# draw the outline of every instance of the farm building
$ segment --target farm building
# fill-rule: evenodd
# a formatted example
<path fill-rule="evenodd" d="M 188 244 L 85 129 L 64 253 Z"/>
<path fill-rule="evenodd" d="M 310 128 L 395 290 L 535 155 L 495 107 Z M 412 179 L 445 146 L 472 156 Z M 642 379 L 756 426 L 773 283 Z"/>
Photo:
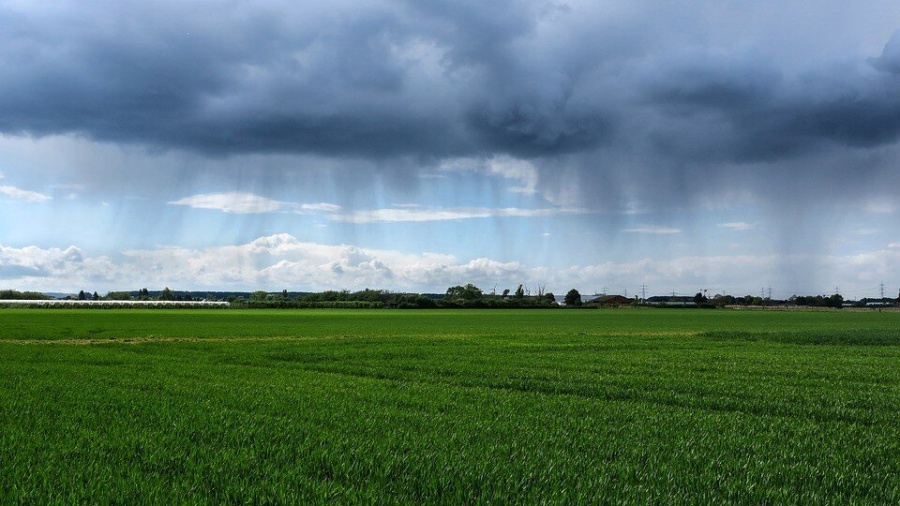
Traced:
<path fill-rule="evenodd" d="M 693 307 L 697 305 L 692 296 L 654 296 L 648 298 L 646 301 L 647 304 L 661 306 Z"/>
<path fill-rule="evenodd" d="M 587 304 L 596 305 L 600 307 L 611 307 L 626 306 L 633 303 L 634 299 L 619 295 L 614 295 L 601 295 L 587 302 Z"/>

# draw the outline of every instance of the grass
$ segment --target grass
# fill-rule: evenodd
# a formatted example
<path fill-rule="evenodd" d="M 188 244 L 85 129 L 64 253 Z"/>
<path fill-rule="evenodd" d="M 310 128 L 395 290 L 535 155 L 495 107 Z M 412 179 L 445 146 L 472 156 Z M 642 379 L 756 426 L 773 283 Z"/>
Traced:
<path fill-rule="evenodd" d="M 0 323 L 0 503 L 486 503 L 723 503 L 896 504 L 900 499 L 900 313 L 684 311 L 211 311 L 1 310 Z"/>

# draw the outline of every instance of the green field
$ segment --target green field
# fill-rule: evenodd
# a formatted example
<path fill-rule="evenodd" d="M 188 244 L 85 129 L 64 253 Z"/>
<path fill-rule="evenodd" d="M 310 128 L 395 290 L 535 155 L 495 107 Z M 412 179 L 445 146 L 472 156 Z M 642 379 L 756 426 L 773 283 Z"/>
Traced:
<path fill-rule="evenodd" d="M 583 311 L 390 311 L 4 310 L 0 310 L 0 503 L 295 503 L 427 503 L 900 504 L 900 313 L 655 310 Z"/>

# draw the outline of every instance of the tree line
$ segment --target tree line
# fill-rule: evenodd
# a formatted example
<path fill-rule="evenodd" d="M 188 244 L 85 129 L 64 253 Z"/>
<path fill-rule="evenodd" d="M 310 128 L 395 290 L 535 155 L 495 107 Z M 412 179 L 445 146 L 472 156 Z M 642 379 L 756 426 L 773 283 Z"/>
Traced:
<path fill-rule="evenodd" d="M 452 286 L 443 294 L 430 294 L 395 292 L 369 289 L 352 292 L 346 290 L 338 291 L 328 291 L 291 296 L 285 289 L 281 293 L 260 291 L 251 293 L 248 298 L 238 297 L 230 299 L 232 306 L 251 308 L 381 308 L 408 309 L 457 308 L 547 308 L 558 307 L 553 294 L 541 292 L 537 295 L 527 294 L 521 284 L 514 294 L 506 289 L 502 294 L 486 293 L 473 284 Z"/>
<path fill-rule="evenodd" d="M 0 300 L 49 300 L 53 298 L 40 292 L 26 291 L 20 291 L 9 289 L 0 290 Z"/>
<path fill-rule="evenodd" d="M 68 295 L 65 299 L 92 301 L 169 301 L 180 302 L 203 301 L 225 301 L 235 308 L 334 308 L 373 309 L 384 308 L 407 309 L 456 308 L 555 308 L 559 306 L 553 293 L 547 292 L 540 286 L 534 295 L 521 284 L 515 290 L 505 289 L 499 294 L 494 290 L 488 293 L 472 283 L 449 287 L 444 294 L 427 294 L 368 289 L 358 291 L 332 290 L 311 293 L 282 291 L 224 292 L 174 291 L 167 287 L 158 291 L 151 291 L 145 288 L 133 291 L 112 291 L 103 296 L 95 292 L 81 290 L 77 295 Z M 694 296 L 652 297 L 644 301 L 615 296 L 612 302 L 601 299 L 594 301 L 583 301 L 580 293 L 574 287 L 565 294 L 562 304 L 568 308 L 583 308 L 651 305 L 658 307 L 676 307 L 691 303 L 692 307 L 713 308 L 736 305 L 755 306 L 798 306 L 840 308 L 845 306 L 845 300 L 840 294 L 826 295 L 792 296 L 786 300 L 777 300 L 749 295 L 741 297 L 720 294 L 710 298 L 700 291 Z M 54 298 L 39 292 L 7 289 L 0 291 L 0 300 L 49 300 Z M 891 305 L 900 303 L 898 299 L 862 299 L 853 304 L 864 308 L 868 304 Z"/>

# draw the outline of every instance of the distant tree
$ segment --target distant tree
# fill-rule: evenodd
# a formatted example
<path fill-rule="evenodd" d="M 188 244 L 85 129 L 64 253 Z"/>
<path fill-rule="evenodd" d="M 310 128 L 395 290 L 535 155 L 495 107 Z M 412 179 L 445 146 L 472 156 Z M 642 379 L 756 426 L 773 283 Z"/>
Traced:
<path fill-rule="evenodd" d="M 700 305 L 708 302 L 708 298 L 701 292 L 698 292 L 694 297 L 694 303 L 698 305 Z"/>
<path fill-rule="evenodd" d="M 564 301 L 565 305 L 570 306 L 582 306 L 582 301 L 580 293 L 574 288 L 569 291 L 565 294 Z"/>
<path fill-rule="evenodd" d="M 722 306 L 734 304 L 735 300 L 733 296 L 727 295 L 717 296 L 713 301 L 717 306 Z"/>
<path fill-rule="evenodd" d="M 363 290 L 351 293 L 347 296 L 347 300 L 356 301 L 379 302 L 387 303 L 391 297 L 391 293 L 385 290 L 376 290 L 367 288 Z"/>
<path fill-rule="evenodd" d="M 506 288 L 508 289 L 504 289 L 501 296 L 505 298 L 509 296 L 510 290 L 510 289 Z M 897 299 L 900 300 L 900 298 Z"/>
<path fill-rule="evenodd" d="M 166 301 L 173 300 L 173 294 L 172 290 L 167 287 L 165 287 L 160 294 L 160 300 Z"/>
<path fill-rule="evenodd" d="M 44 300 L 51 299 L 51 297 L 39 292 L 28 291 L 22 292 L 10 289 L 6 289 L 4 290 L 0 290 L 0 299 L 7 300 Z"/>
<path fill-rule="evenodd" d="M 833 294 L 833 295 L 825 299 L 825 303 L 826 307 L 839 308 L 843 307 L 843 297 L 839 294 Z"/>
<path fill-rule="evenodd" d="M 260 290 L 251 293 L 249 299 L 252 301 L 263 301 L 267 300 L 268 296 L 268 292 Z"/>
<path fill-rule="evenodd" d="M 433 308 L 437 306 L 434 299 L 430 297 L 420 294 L 415 295 L 415 303 L 416 307 L 423 308 Z"/>
<path fill-rule="evenodd" d="M 82 290 L 81 290 L 78 295 L 78 300 L 86 300 L 87 298 L 87 297 L 86 293 Z"/>
<path fill-rule="evenodd" d="M 525 294 L 524 286 L 521 283 L 516 290 L 515 293 L 515 298 L 520 298 L 518 299 L 524 298 Z"/>
<path fill-rule="evenodd" d="M 464 286 L 456 286 L 448 288 L 445 297 L 451 300 L 461 299 L 469 301 L 481 299 L 483 296 L 482 290 L 470 283 Z"/>
<path fill-rule="evenodd" d="M 96 301 L 100 300 L 100 298 L 99 294 L 95 291 L 92 296 L 92 300 Z"/>

